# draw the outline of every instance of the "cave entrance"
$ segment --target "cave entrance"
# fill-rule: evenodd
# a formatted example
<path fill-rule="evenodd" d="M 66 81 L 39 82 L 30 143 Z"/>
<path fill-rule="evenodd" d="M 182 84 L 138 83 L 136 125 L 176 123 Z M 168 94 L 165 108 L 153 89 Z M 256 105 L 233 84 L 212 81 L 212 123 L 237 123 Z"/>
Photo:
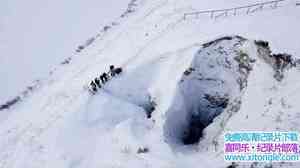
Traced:
<path fill-rule="evenodd" d="M 222 79 L 222 77 L 216 78 L 198 78 L 199 73 L 197 73 L 195 67 L 195 73 L 190 73 L 188 76 L 184 75 L 183 79 L 179 84 L 172 104 L 166 113 L 167 117 L 164 129 L 165 134 L 168 140 L 177 143 L 187 145 L 198 143 L 203 135 L 203 131 L 207 126 L 213 122 L 214 118 L 221 114 L 225 109 L 228 105 L 233 90 L 239 90 L 239 84 L 231 85 L 230 82 L 225 82 L 226 79 Z"/>
<path fill-rule="evenodd" d="M 203 135 L 203 130 L 211 123 L 212 123 L 214 118 L 223 112 L 223 110 L 227 107 L 229 99 L 228 99 L 227 95 L 224 95 L 224 97 L 221 97 L 217 95 L 207 95 L 207 93 L 204 97 L 207 101 L 205 106 L 199 106 L 199 111 L 195 112 L 192 112 L 188 118 L 186 127 L 184 130 L 181 140 L 184 145 L 188 145 L 198 143 L 201 138 Z M 209 116 L 205 117 L 200 114 L 210 114 Z"/>
<path fill-rule="evenodd" d="M 236 99 L 242 92 L 241 91 L 247 86 L 247 78 L 252 66 L 251 65 L 249 56 L 245 53 L 240 51 L 240 47 L 243 45 L 244 39 L 239 37 L 216 40 L 201 49 L 195 54 L 190 66 L 183 74 L 177 85 L 176 91 L 168 110 L 166 112 L 166 119 L 164 125 L 164 133 L 167 143 L 172 144 L 181 144 L 188 145 L 198 143 L 205 135 L 205 128 L 213 123 L 214 119 L 227 109 L 229 102 Z"/>

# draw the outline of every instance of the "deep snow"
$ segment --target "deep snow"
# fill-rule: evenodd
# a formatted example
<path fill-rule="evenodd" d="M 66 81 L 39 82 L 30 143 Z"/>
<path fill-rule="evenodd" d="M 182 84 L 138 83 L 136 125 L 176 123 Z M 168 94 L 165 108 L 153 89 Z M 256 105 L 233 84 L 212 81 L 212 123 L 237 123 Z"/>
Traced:
<path fill-rule="evenodd" d="M 295 6 L 295 1 L 289 1 L 282 7 L 275 10 L 264 11 L 253 14 L 214 20 L 207 18 L 196 20 L 182 20 L 183 13 L 196 9 L 219 8 L 244 5 L 243 1 L 232 1 L 221 2 L 214 0 L 207 2 L 201 2 L 194 0 L 184 1 L 142 0 L 133 2 L 136 8 L 123 17 L 116 20 L 117 25 L 113 26 L 94 42 L 75 56 L 70 63 L 56 68 L 49 77 L 41 81 L 40 87 L 11 108 L 0 112 L 0 167 L 26 167 L 30 168 L 39 167 L 151 167 L 225 167 L 230 164 L 223 161 L 222 150 L 223 144 L 222 131 L 247 130 L 290 130 L 299 131 L 299 111 L 300 107 L 296 99 L 300 97 L 299 86 L 299 68 L 293 68 L 285 72 L 285 78 L 280 82 L 274 79 L 274 69 L 260 57 L 253 39 L 261 39 L 269 41 L 273 52 L 287 52 L 297 57 L 300 51 L 297 36 L 299 28 L 298 20 L 300 16 L 299 8 Z M 176 96 L 184 71 L 202 60 L 197 60 L 197 54 L 204 44 L 224 35 L 237 34 L 250 39 L 239 48 L 244 52 L 257 60 L 253 65 L 253 69 L 249 75 L 247 85 L 241 95 L 237 93 L 235 85 L 230 85 L 233 97 L 224 111 L 215 117 L 212 123 L 204 130 L 205 136 L 195 145 L 183 145 L 169 140 L 166 133 L 172 125 L 180 124 L 182 118 L 169 112 L 174 107 L 180 107 L 182 101 Z M 94 96 L 90 95 L 85 87 L 91 80 L 106 70 L 111 63 L 124 68 L 124 73 L 120 76 L 109 81 L 101 91 Z M 151 119 L 147 119 L 145 108 L 150 101 L 155 101 L 155 109 L 152 114 Z M 278 168 L 281 164 L 285 167 L 299 167 L 298 163 L 289 164 L 285 163 L 278 163 L 273 165 Z M 204 68 L 202 72 L 214 77 L 215 71 L 210 71 Z M 148 153 L 138 153 L 138 148 L 149 148 Z M 250 167 L 251 163 L 244 163 L 240 166 Z M 209 53 L 215 53 L 212 47 L 207 49 Z M 230 44 L 224 43 L 222 47 L 226 48 Z M 193 85 L 184 87 L 189 91 Z M 224 77 L 220 72 L 220 79 Z M 203 53 L 203 57 L 209 56 Z M 230 78 L 226 78 L 230 84 Z"/>
<path fill-rule="evenodd" d="M 11 0 L 2 0 L 0 4 L 0 49 L 1 53 L 0 58 L 0 74 L 1 78 L 0 97 L 0 105 L 20 93 L 24 88 L 32 84 L 33 81 L 47 76 L 48 72 L 59 64 L 63 60 L 75 54 L 76 48 L 90 38 L 94 36 L 100 31 L 103 26 L 110 24 L 112 20 L 119 17 L 126 8 L 129 0 L 116 1 L 118 0 L 102 1 L 93 0 L 87 1 L 71 1 L 49 0 L 39 1 L 31 0 L 27 1 Z"/>

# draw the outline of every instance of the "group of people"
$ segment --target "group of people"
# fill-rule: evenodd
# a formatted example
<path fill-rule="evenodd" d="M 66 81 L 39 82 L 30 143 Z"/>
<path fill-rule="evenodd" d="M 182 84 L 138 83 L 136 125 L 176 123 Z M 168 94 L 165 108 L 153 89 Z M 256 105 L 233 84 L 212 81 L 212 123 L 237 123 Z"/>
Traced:
<path fill-rule="evenodd" d="M 99 77 L 99 78 L 97 77 L 93 80 L 90 82 L 90 91 L 93 93 L 95 93 L 99 90 L 97 89 L 101 89 L 105 83 L 115 76 L 121 73 L 122 72 L 122 68 L 118 67 L 119 68 L 115 68 L 114 65 L 110 65 L 109 70 L 109 72 L 103 72 Z"/>

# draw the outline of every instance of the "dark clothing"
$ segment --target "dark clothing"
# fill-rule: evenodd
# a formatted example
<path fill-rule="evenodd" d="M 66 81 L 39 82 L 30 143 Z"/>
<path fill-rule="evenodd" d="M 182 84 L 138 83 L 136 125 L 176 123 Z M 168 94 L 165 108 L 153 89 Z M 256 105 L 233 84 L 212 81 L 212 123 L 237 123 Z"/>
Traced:
<path fill-rule="evenodd" d="M 112 78 L 113 77 L 115 76 L 115 71 L 114 70 L 110 70 L 110 72 L 109 72 Z"/>
<path fill-rule="evenodd" d="M 95 82 L 98 87 L 101 88 L 100 80 L 97 78 L 95 78 Z"/>
<path fill-rule="evenodd" d="M 105 81 L 108 81 L 108 77 L 107 73 L 103 73 L 103 77 Z"/>
<path fill-rule="evenodd" d="M 122 72 L 122 68 L 117 68 L 114 70 L 115 74 L 120 74 Z"/>
<path fill-rule="evenodd" d="M 114 65 L 110 65 L 110 71 L 107 73 L 105 72 L 101 74 L 99 78 L 96 77 L 93 81 L 91 81 L 90 85 L 90 89 L 93 94 L 99 89 L 112 77 L 116 75 L 121 73 L 122 72 L 122 68 L 115 68 Z"/>
<path fill-rule="evenodd" d="M 96 86 L 93 80 L 90 84 L 92 87 L 95 86 Z"/>
<path fill-rule="evenodd" d="M 108 81 L 108 77 L 107 73 L 104 72 L 100 77 L 101 80 L 103 84 Z"/>
<path fill-rule="evenodd" d="M 102 84 L 106 83 L 105 82 L 104 77 L 103 79 L 103 75 L 100 75 L 100 79 Z"/>
<path fill-rule="evenodd" d="M 110 65 L 110 69 L 109 74 L 110 72 L 111 77 L 115 76 L 115 70 L 114 65 Z"/>
<path fill-rule="evenodd" d="M 96 86 L 93 86 L 92 89 L 94 92 L 97 92 L 97 90 Z"/>
<path fill-rule="evenodd" d="M 96 93 L 97 89 L 96 85 L 93 80 L 90 85 L 91 85 L 91 88 L 94 93 L 95 91 Z"/>

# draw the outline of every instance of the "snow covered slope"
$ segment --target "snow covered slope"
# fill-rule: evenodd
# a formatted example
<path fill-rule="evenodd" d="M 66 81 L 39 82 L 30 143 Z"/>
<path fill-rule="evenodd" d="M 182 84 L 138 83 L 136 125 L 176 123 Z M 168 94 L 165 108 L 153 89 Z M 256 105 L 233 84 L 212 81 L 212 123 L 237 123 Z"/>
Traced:
<path fill-rule="evenodd" d="M 46 0 L 42 1 L 30 0 L 25 1 L 15 0 L 1 0 L 0 3 L 0 66 L 1 85 L 0 90 L 0 105 L 21 91 L 34 80 L 45 77 L 51 68 L 57 66 L 63 59 L 67 58 L 75 53 L 76 47 L 100 30 L 104 25 L 109 23 L 120 15 L 125 10 L 129 0 L 113 0 L 107 1 L 103 0 L 77 1 Z"/>
<path fill-rule="evenodd" d="M 174 167 L 226 167 L 231 164 L 223 161 L 223 143 L 222 132 L 230 130 L 289 130 L 300 131 L 299 120 L 299 105 L 296 99 L 300 97 L 299 68 L 290 65 L 283 70 L 284 78 L 279 81 L 273 76 L 277 72 L 270 53 L 255 40 L 266 40 L 270 42 L 271 49 L 274 53 L 287 52 L 296 57 L 300 54 L 297 36 L 300 26 L 298 22 L 300 16 L 299 7 L 295 7 L 295 1 L 288 1 L 276 10 L 268 10 L 253 14 L 214 20 L 205 17 L 198 20 L 183 20 L 183 13 L 206 8 L 226 8 L 231 6 L 248 5 L 243 2 L 233 0 L 221 2 L 214 0 L 207 2 L 201 2 L 194 0 L 132 0 L 126 12 L 111 25 L 105 27 L 101 33 L 95 36 L 94 41 L 49 74 L 47 78 L 40 81 L 29 91 L 21 95 L 19 99 L 8 108 L 3 108 L 0 112 L 0 168 L 78 167 L 82 168 L 111 167 L 159 167 L 163 168 Z M 124 73 L 110 80 L 97 94 L 92 96 L 85 88 L 90 81 L 108 69 L 111 64 L 123 67 Z M 300 167 L 299 163 L 274 163 L 273 167 Z M 264 167 L 266 163 L 239 163 L 240 167 Z"/>

